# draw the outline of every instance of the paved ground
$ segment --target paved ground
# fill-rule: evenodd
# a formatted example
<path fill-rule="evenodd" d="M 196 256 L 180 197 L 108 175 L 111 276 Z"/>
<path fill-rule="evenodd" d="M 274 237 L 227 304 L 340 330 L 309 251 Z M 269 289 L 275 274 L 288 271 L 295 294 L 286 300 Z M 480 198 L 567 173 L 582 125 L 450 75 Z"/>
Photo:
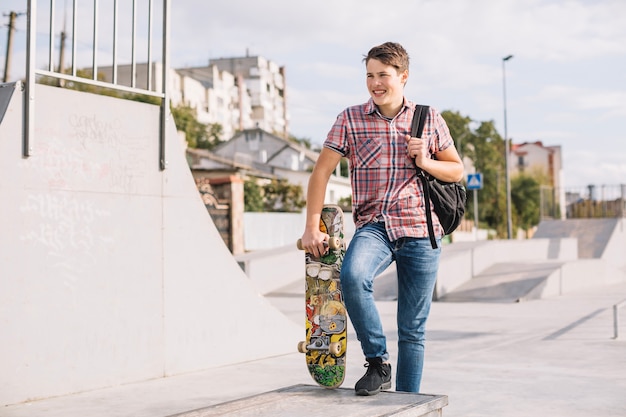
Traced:
<path fill-rule="evenodd" d="M 613 305 L 626 298 L 626 283 L 548 299 L 516 303 L 434 303 L 429 321 L 426 365 L 422 391 L 428 394 L 441 394 L 449 396 L 449 405 L 444 408 L 444 416 L 504 416 L 508 417 L 547 416 L 626 416 L 626 307 L 620 311 L 622 339 L 613 340 Z M 293 354 L 213 369 L 195 373 L 7 407 L 0 409 L 0 416 L 23 417 L 114 417 L 118 416 L 161 417 L 241 398 L 293 385 L 312 383 L 304 365 L 304 358 L 294 350 Z M 303 322 L 301 283 L 294 283 L 270 298 L 277 307 L 297 323 Z M 362 357 L 352 333 L 348 348 L 348 370 L 344 387 L 352 387 L 364 371 Z M 378 305 L 385 322 L 392 361 L 395 357 L 395 301 L 379 301 Z M 251 346 L 233 347 L 247 349 Z"/>

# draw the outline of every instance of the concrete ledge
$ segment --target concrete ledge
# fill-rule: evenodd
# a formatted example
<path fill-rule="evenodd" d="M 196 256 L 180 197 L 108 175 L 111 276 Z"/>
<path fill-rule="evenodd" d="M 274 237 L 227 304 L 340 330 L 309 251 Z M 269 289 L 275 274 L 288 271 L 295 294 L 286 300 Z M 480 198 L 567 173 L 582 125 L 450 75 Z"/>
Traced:
<path fill-rule="evenodd" d="M 340 417 L 393 416 L 410 417 L 429 417 L 442 416 L 442 408 L 448 404 L 448 397 L 444 395 L 437 395 L 389 392 L 382 392 L 378 395 L 367 397 L 356 396 L 353 389 L 347 388 L 342 388 L 331 390 L 309 385 L 295 385 L 270 392 L 175 415 L 169 417 L 208 417 L 213 416 L 260 417 L 264 416 L 281 417 L 305 416 L 310 417 Z"/>
<path fill-rule="evenodd" d="M 305 256 L 304 252 L 297 249 L 295 240 L 293 244 L 272 249 L 245 253 L 235 256 L 236 260 L 249 279 L 251 283 L 260 294 L 266 295 L 283 287 L 291 283 L 300 278 L 304 283 L 305 271 Z"/>

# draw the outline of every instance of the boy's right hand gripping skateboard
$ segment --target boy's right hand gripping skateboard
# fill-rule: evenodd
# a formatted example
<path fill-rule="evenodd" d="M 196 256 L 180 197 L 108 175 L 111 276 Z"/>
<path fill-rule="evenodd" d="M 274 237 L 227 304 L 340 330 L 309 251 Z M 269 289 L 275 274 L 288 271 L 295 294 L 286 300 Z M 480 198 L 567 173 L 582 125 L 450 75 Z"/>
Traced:
<path fill-rule="evenodd" d="M 333 205 L 325 205 L 321 213 L 320 230 L 330 236 L 327 253 L 318 258 L 306 252 L 305 259 L 306 281 L 305 293 L 306 329 L 306 340 L 298 343 L 298 350 L 306 355 L 306 361 L 308 369 L 313 379 L 321 386 L 328 388 L 337 388 L 342 384 L 345 376 L 347 337 L 347 316 L 342 294 L 340 280 L 340 271 L 345 252 L 345 247 L 343 231 L 343 213 L 340 207 Z M 302 249 L 300 240 L 297 248 Z"/>

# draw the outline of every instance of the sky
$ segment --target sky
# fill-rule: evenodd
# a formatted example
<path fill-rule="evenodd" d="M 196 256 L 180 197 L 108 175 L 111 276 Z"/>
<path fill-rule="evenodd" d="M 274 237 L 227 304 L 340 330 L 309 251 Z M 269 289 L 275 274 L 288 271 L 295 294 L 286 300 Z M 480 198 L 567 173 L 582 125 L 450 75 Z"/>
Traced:
<path fill-rule="evenodd" d="M 514 144 L 540 141 L 546 146 L 561 146 L 564 184 L 568 189 L 583 188 L 588 184 L 603 185 L 626 184 L 626 0 L 397 0 L 390 2 L 367 0 L 319 0 L 311 3 L 288 0 L 242 1 L 173 0 L 171 8 L 171 63 L 173 67 L 206 65 L 211 58 L 246 56 L 261 56 L 285 68 L 290 133 L 320 146 L 339 112 L 348 106 L 365 102 L 368 98 L 363 57 L 372 46 L 388 41 L 400 42 L 407 50 L 411 59 L 409 80 L 404 93 L 410 100 L 442 110 L 456 111 L 478 122 L 492 121 L 504 137 L 504 80 L 506 84 L 507 134 Z M 26 12 L 26 0 L 0 0 L 0 68 L 4 69 L 7 37 L 8 12 Z M 11 69 L 12 79 L 23 74 L 26 16 L 17 18 Z M 120 33 L 130 26 L 130 13 L 123 11 L 120 21 Z M 111 0 L 99 0 L 102 15 L 109 14 Z M 147 10 L 147 0 L 137 0 L 138 11 Z M 79 0 L 81 10 L 91 7 L 93 1 Z M 101 49 L 107 49 L 107 33 L 102 33 Z M 160 0 L 155 0 L 155 18 L 159 19 Z M 83 15 L 79 21 L 87 27 L 91 18 Z M 131 54 L 120 48 L 120 62 Z M 49 1 L 39 0 L 40 11 L 49 5 Z M 72 1 L 56 0 L 57 5 L 71 5 Z M 56 13 L 60 28 L 63 13 Z M 100 23 L 101 32 L 112 26 Z M 514 55 L 503 66 L 503 57 Z"/>

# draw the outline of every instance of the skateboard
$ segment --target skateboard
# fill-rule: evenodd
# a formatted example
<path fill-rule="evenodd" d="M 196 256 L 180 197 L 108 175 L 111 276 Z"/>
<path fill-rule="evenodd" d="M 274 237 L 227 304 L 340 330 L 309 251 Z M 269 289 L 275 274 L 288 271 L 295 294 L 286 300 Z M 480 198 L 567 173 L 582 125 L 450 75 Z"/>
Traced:
<path fill-rule="evenodd" d="M 306 339 L 298 343 L 298 351 L 305 354 L 308 370 L 313 379 L 321 386 L 327 388 L 337 388 L 343 383 L 345 375 L 347 338 L 347 316 L 340 284 L 340 271 L 345 252 L 345 245 L 343 231 L 344 220 L 341 208 L 335 205 L 325 205 L 322 210 L 320 222 L 320 230 L 330 236 L 327 253 L 320 257 L 316 257 L 309 253 L 305 254 L 306 287 L 305 285 Z M 300 239 L 296 245 L 302 250 Z"/>

